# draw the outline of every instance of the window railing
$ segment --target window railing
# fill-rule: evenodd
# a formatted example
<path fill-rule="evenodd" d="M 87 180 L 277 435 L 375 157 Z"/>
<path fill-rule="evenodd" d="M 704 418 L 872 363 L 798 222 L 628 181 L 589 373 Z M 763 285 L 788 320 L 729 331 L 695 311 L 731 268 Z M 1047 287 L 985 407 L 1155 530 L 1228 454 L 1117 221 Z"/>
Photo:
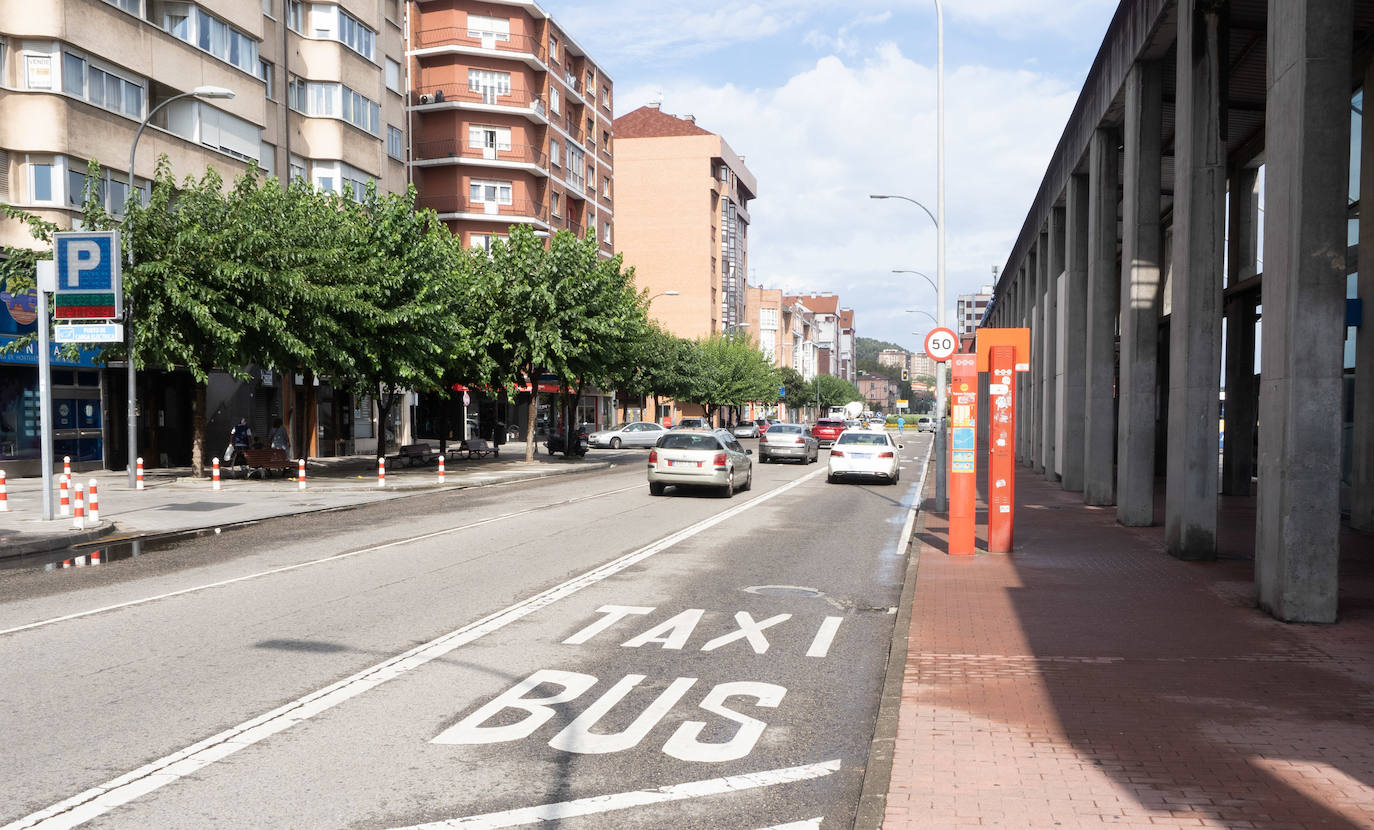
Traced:
<path fill-rule="evenodd" d="M 518 217 L 530 217 L 546 223 L 548 219 L 548 209 L 543 205 L 528 199 L 516 200 L 509 204 L 497 204 L 494 213 L 490 213 L 488 206 L 494 203 L 473 201 L 463 194 L 450 193 L 424 195 L 417 198 L 417 205 L 421 208 L 428 208 L 440 213 L 463 213 Z"/>
<path fill-rule="evenodd" d="M 532 109 L 541 115 L 545 114 L 544 103 L 539 96 L 524 88 L 514 87 L 507 91 L 493 87 L 485 87 L 473 90 L 468 85 L 456 84 L 436 85 L 412 90 L 410 106 L 438 103 L 457 103 L 483 104 Z"/>
<path fill-rule="evenodd" d="M 548 162 L 548 155 L 535 145 L 514 144 L 508 149 L 499 148 L 471 147 L 468 142 L 452 139 L 441 139 L 416 142 L 414 146 L 414 154 L 416 159 L 428 160 L 446 158 L 482 159 L 533 164 L 546 169 Z"/>
<path fill-rule="evenodd" d="M 546 64 L 547 50 L 538 39 L 523 35 L 510 35 L 506 40 L 469 36 L 469 30 L 465 27 L 442 27 L 433 29 L 422 30 L 416 34 L 414 43 L 417 48 L 430 48 L 447 45 L 458 45 L 502 51 L 531 54 Z"/>

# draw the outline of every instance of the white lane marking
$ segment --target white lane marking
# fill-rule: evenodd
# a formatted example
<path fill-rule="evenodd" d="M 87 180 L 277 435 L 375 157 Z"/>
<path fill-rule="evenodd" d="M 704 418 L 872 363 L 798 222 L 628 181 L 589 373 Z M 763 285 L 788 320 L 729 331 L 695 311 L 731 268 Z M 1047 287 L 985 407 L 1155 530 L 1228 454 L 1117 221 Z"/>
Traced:
<path fill-rule="evenodd" d="M 812 819 L 767 827 L 759 830 L 817 830 L 821 827 L 822 817 L 817 817 Z"/>
<path fill-rule="evenodd" d="M 902 555 L 907 555 L 916 517 L 920 507 L 924 490 L 924 483 L 929 467 L 929 462 L 933 449 L 933 442 L 928 446 L 926 456 L 921 465 L 921 474 L 917 484 L 913 503 L 904 525 L 898 549 Z"/>
<path fill-rule="evenodd" d="M 0 636 L 102 613 L 140 605 L 187 594 L 198 592 L 308 567 L 319 565 L 475 528 L 507 519 L 516 518 L 535 512 L 638 489 L 643 485 L 635 485 L 543 505 L 500 515 L 462 525 L 343 553 L 170 592 L 162 594 L 51 618 L 2 630 Z"/>
<path fill-rule="evenodd" d="M 699 522 L 565 582 L 337 682 L 58 803 L 9 824 L 0 830 L 49 829 L 74 827 L 211 764 L 376 687 L 607 578 L 631 566 L 795 488 L 823 472 L 819 470 Z"/>
<path fill-rule="evenodd" d="M 805 656 L 822 658 L 826 657 L 843 618 L 838 616 L 827 616 L 818 630 Z"/>
<path fill-rule="evenodd" d="M 446 828 L 504 828 L 644 806 L 779 785 L 828 776 L 839 770 L 842 763 L 838 759 L 820 763 L 665 786 L 650 790 L 630 791 L 538 806 L 458 818 L 394 829 L 399 830 L 442 830 Z M 814 827 L 819 825 L 803 823 L 784 827 Z"/>

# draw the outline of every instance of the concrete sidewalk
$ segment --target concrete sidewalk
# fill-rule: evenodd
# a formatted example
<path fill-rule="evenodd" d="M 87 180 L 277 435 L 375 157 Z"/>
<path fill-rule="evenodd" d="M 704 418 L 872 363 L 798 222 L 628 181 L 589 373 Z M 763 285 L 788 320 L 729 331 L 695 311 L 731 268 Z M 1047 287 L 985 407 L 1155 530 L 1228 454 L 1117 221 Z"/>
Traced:
<path fill-rule="evenodd" d="M 1252 560 L 1238 557 L 1207 563 L 1178 561 L 1165 552 L 1162 529 L 1117 526 L 1114 508 L 1086 508 L 1080 497 L 1025 471 L 1019 474 L 1015 554 L 947 557 L 945 515 L 925 513 L 912 548 L 917 570 L 884 826 L 890 828 L 1012 827 L 1017 828 L 1374 828 L 1374 538 L 1346 530 L 1342 556 L 1341 621 L 1333 626 L 1286 625 L 1255 608 Z M 1253 507 L 1239 503 L 1223 509 L 1223 524 L 1253 524 Z"/>
<path fill-rule="evenodd" d="M 42 521 L 42 478 L 11 479 L 7 481 L 9 512 L 0 512 L 0 558 L 57 550 L 106 536 L 133 537 L 223 527 L 245 522 L 358 505 L 424 492 L 434 492 L 608 469 L 608 462 L 537 454 L 533 462 L 524 462 L 524 443 L 503 444 L 500 457 L 447 461 L 444 485 L 439 485 L 436 465 L 387 469 L 385 488 L 378 486 L 375 456 L 311 459 L 307 468 L 306 489 L 299 489 L 294 470 L 288 477 L 242 478 L 223 472 L 220 491 L 214 491 L 208 471 L 203 478 L 191 478 L 189 468 L 150 470 L 145 476 L 145 491 L 131 490 L 125 472 L 100 471 L 73 475 L 84 485 L 94 478 L 99 491 L 100 523 L 87 522 L 84 529 L 74 529 L 72 517 Z M 57 497 L 54 493 L 54 516 L 57 512 Z"/>

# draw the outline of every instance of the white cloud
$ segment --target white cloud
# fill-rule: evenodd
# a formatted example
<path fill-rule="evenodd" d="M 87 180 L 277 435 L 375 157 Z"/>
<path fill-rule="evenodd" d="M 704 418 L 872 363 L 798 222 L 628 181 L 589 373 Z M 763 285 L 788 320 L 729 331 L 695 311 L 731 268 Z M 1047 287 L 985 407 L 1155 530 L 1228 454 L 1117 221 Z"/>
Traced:
<path fill-rule="evenodd" d="M 695 114 L 699 125 L 723 136 L 759 179 L 759 198 L 749 207 L 753 222 L 750 234 L 750 282 L 799 291 L 835 291 L 844 305 L 855 307 L 859 334 L 916 345 L 910 331 L 930 328 L 927 317 L 902 313 L 903 308 L 918 307 L 935 312 L 934 292 L 919 276 L 890 274 L 892 268 L 911 268 L 935 276 L 936 238 L 932 222 L 916 207 L 901 201 L 870 201 L 869 193 L 888 192 L 915 198 L 936 212 L 935 70 L 904 57 L 897 47 L 888 43 L 858 62 L 827 56 L 775 88 L 753 89 L 664 80 L 618 90 L 620 101 L 647 101 L 659 88 L 665 92 L 664 111 Z M 954 297 L 991 282 L 991 266 L 1004 263 L 1078 93 L 1077 87 L 1035 73 L 969 65 L 946 69 L 947 215 L 947 296 L 952 317 Z"/>

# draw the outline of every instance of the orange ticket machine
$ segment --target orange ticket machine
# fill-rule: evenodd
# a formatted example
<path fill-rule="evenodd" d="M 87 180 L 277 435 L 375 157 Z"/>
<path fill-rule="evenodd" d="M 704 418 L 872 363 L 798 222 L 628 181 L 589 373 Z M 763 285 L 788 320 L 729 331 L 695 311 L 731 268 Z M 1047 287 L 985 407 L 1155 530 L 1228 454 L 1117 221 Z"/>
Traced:
<path fill-rule="evenodd" d="M 976 354 L 956 354 L 951 357 L 951 414 L 949 470 L 949 555 L 973 555 L 975 551 L 976 497 L 976 417 L 978 406 L 978 375 Z"/>
<path fill-rule="evenodd" d="M 988 432 L 988 552 L 993 553 L 1011 553 L 1013 548 L 1015 505 L 1016 375 L 1029 369 L 1029 328 L 986 329 L 979 329 L 977 347 L 978 371 L 989 373 L 989 405 L 990 428 Z"/>

